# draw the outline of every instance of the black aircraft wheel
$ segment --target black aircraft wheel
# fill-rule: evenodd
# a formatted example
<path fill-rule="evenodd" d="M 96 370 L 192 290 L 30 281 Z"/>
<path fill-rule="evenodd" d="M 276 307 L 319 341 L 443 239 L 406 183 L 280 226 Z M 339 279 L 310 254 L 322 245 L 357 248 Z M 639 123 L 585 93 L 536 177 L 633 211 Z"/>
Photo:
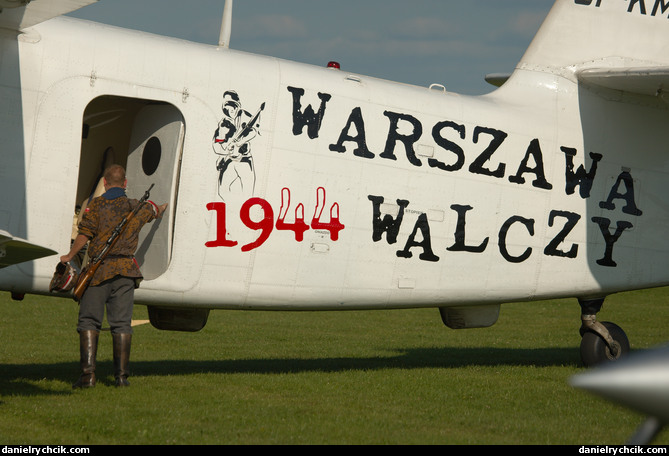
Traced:
<path fill-rule="evenodd" d="M 616 360 L 628 353 L 630 349 L 629 342 L 626 335 L 622 329 L 614 323 L 608 322 L 602 322 L 609 332 L 614 342 L 613 347 L 610 348 L 603 337 L 593 331 L 586 331 L 583 335 L 580 348 L 581 356 L 582 361 L 586 367 L 593 366 L 603 362 Z"/>

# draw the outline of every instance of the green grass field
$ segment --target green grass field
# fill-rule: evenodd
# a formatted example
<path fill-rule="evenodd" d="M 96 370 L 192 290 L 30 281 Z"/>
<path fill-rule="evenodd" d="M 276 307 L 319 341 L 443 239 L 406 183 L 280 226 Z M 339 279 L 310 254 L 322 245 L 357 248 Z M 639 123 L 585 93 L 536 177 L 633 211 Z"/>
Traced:
<path fill-rule="evenodd" d="M 351 312 L 308 312 L 290 313 L 213 311 L 206 327 L 198 333 L 163 332 L 145 324 L 136 327 L 132 350 L 130 388 L 118 389 L 113 386 L 110 333 L 101 334 L 98 362 L 98 385 L 92 390 L 72 391 L 71 384 L 78 376 L 77 305 L 72 300 L 29 296 L 17 303 L 3 293 L 0 304 L 0 444 L 512 444 L 623 444 L 642 421 L 644 417 L 568 386 L 569 377 L 582 371 L 579 355 L 580 309 L 575 299 L 503 305 L 499 322 L 492 328 L 454 331 L 442 325 L 437 309 Z M 634 351 L 669 342 L 669 289 L 665 288 L 610 296 L 598 319 L 613 321 L 625 329 Z M 135 319 L 148 319 L 145 306 L 136 306 Z M 669 430 L 665 430 L 654 443 L 669 445 Z"/>

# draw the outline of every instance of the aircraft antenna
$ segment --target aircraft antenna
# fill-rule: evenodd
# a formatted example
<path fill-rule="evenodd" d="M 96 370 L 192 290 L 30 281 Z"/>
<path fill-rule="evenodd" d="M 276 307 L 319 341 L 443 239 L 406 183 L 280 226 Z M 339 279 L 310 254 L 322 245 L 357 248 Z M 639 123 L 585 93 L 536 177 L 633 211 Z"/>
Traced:
<path fill-rule="evenodd" d="M 233 4 L 233 0 L 225 0 L 224 10 L 223 12 L 222 21 L 218 45 L 221 47 L 228 48 L 230 43 L 231 35 L 232 10 Z"/>

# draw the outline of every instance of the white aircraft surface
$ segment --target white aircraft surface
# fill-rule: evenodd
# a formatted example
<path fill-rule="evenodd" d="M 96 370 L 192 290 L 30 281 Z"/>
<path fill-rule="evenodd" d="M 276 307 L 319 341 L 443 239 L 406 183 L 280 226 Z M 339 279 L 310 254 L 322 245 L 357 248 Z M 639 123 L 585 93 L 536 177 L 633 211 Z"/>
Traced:
<path fill-rule="evenodd" d="M 154 183 L 151 200 L 170 203 L 164 217 L 143 230 L 137 257 L 145 277 L 135 299 L 146 306 L 155 328 L 196 331 L 204 326 L 211 309 L 318 310 L 435 307 L 451 329 L 494 325 L 502 303 L 576 297 L 582 308 L 582 358 L 587 365 L 618 357 L 630 348 L 623 330 L 611 323 L 599 323 L 595 317 L 607 295 L 621 291 L 669 285 L 669 207 L 667 203 L 669 95 L 663 90 L 669 83 L 669 2 L 662 0 L 558 0 L 512 75 L 488 78 L 500 87 L 484 97 L 460 96 L 439 86 L 419 87 L 353 74 L 332 65 L 319 67 L 236 51 L 229 47 L 232 1 L 226 4 L 219 45 L 198 44 L 62 16 L 95 0 L 0 0 L 0 132 L 2 136 L 0 179 L 0 287 L 18 298 L 26 293 L 47 294 L 58 255 L 68 251 L 79 212 L 96 189 L 102 169 L 115 162 L 128 168 L 129 196 L 138 198 Z"/>

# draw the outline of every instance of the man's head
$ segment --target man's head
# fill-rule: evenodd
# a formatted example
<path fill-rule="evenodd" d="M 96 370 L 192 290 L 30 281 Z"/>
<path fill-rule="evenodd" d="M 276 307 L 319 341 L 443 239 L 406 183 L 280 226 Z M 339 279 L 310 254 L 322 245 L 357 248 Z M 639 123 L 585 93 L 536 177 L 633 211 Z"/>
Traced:
<path fill-rule="evenodd" d="M 127 182 L 125 174 L 125 170 L 122 166 L 118 165 L 110 165 L 105 171 L 103 176 L 104 178 L 104 184 L 106 188 L 110 188 L 117 187 L 125 188 Z"/>

